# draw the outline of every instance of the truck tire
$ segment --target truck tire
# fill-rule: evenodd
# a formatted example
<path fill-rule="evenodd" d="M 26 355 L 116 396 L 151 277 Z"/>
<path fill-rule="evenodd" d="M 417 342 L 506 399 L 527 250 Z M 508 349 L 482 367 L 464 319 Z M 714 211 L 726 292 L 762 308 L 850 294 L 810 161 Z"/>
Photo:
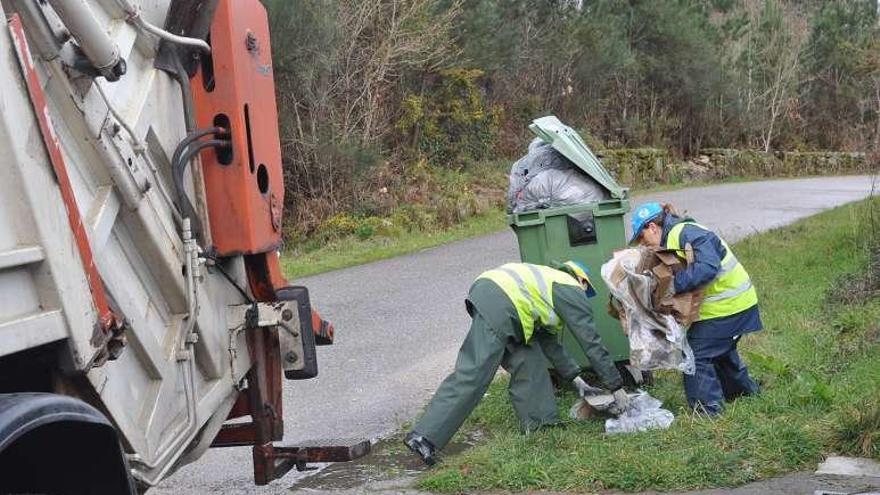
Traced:
<path fill-rule="evenodd" d="M 44 393 L 13 393 L 0 395 L 0 494 L 62 494 L 66 495 L 135 494 L 128 466 L 115 429 L 103 414 L 83 401 L 67 396 Z"/>

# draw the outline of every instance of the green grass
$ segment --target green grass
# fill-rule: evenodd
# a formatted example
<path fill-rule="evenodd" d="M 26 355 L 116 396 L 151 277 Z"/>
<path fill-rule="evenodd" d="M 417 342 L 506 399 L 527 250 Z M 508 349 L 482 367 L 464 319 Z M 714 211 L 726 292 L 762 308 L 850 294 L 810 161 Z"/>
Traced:
<path fill-rule="evenodd" d="M 669 430 L 614 436 L 605 435 L 602 421 L 569 422 L 566 428 L 522 436 L 506 394 L 506 379 L 498 379 L 463 430 L 481 429 L 489 440 L 448 459 L 420 479 L 419 488 L 443 492 L 469 492 L 477 490 L 545 490 L 581 492 L 608 489 L 629 491 L 652 490 L 669 491 L 735 485 L 800 469 L 813 469 L 822 456 L 833 452 L 880 457 L 880 300 L 832 303 L 829 293 L 845 274 L 859 273 L 867 263 L 865 219 L 867 208 L 880 208 L 880 200 L 876 199 L 845 206 L 778 230 L 748 238 L 733 247 L 758 286 L 765 331 L 745 337 L 740 347 L 754 377 L 764 386 L 762 395 L 733 402 L 717 420 L 688 413 L 679 374 L 668 372 L 659 373 L 649 391 L 677 416 Z M 567 391 L 558 401 L 564 418 L 575 397 Z"/>
<path fill-rule="evenodd" d="M 454 241 L 469 238 L 503 230 L 507 226 L 505 213 L 500 210 L 491 210 L 483 214 L 469 218 L 450 229 L 437 232 L 415 232 L 391 236 L 381 236 L 363 240 L 352 237 L 332 241 L 315 250 L 301 253 L 285 252 L 282 258 L 282 265 L 286 275 L 292 278 L 297 278 L 415 252 Z"/>

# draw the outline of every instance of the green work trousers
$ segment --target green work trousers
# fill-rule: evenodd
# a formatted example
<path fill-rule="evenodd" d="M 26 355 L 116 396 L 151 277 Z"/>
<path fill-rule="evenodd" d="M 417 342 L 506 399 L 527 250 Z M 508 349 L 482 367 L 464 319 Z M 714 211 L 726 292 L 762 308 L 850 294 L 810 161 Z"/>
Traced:
<path fill-rule="evenodd" d="M 544 425 L 559 423 L 559 418 L 554 393 L 542 347 L 536 340 L 529 346 L 516 341 L 514 328 L 495 329 L 491 327 L 479 313 L 475 311 L 470 329 L 460 349 L 454 370 L 441 384 L 413 430 L 427 438 L 438 450 L 444 447 L 481 400 L 500 365 L 510 374 L 509 395 L 524 432 L 533 431 Z"/>

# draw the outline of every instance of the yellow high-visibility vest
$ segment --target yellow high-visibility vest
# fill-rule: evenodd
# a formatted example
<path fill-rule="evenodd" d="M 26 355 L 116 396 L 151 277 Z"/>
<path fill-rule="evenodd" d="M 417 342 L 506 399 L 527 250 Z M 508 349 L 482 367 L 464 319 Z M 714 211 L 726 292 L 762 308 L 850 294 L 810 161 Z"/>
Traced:
<path fill-rule="evenodd" d="M 738 260 L 727 243 L 718 236 L 727 253 L 721 261 L 721 268 L 716 277 L 704 289 L 704 299 L 701 305 L 698 320 L 702 320 L 733 315 L 749 308 L 758 302 L 757 294 L 748 274 L 743 266 Z M 693 225 L 708 230 L 704 227 L 694 222 L 681 222 L 672 227 L 667 235 L 666 248 L 674 250 L 681 258 L 685 258 L 685 253 L 680 243 L 680 235 L 685 225 Z"/>
<path fill-rule="evenodd" d="M 540 326 L 552 334 L 558 333 L 563 328 L 563 323 L 553 309 L 553 300 L 552 287 L 554 283 L 581 287 L 575 278 L 564 272 L 544 266 L 525 263 L 508 263 L 498 268 L 484 272 L 477 279 L 489 279 L 502 289 L 516 309 L 523 331 L 524 342 L 528 343 L 532 336 L 536 326 Z"/>

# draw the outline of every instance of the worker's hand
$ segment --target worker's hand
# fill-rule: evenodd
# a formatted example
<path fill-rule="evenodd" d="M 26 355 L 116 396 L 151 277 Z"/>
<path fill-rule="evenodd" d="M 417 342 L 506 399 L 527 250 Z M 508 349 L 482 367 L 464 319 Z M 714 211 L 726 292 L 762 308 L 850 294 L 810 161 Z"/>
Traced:
<path fill-rule="evenodd" d="M 601 389 L 590 385 L 579 376 L 577 376 L 572 382 L 577 391 L 579 396 L 583 398 L 589 396 L 598 395 L 603 393 L 604 391 Z"/>
<path fill-rule="evenodd" d="M 609 408 L 609 412 L 617 416 L 619 416 L 630 409 L 631 405 L 629 397 L 624 388 L 620 388 L 612 393 L 614 401 Z"/>

